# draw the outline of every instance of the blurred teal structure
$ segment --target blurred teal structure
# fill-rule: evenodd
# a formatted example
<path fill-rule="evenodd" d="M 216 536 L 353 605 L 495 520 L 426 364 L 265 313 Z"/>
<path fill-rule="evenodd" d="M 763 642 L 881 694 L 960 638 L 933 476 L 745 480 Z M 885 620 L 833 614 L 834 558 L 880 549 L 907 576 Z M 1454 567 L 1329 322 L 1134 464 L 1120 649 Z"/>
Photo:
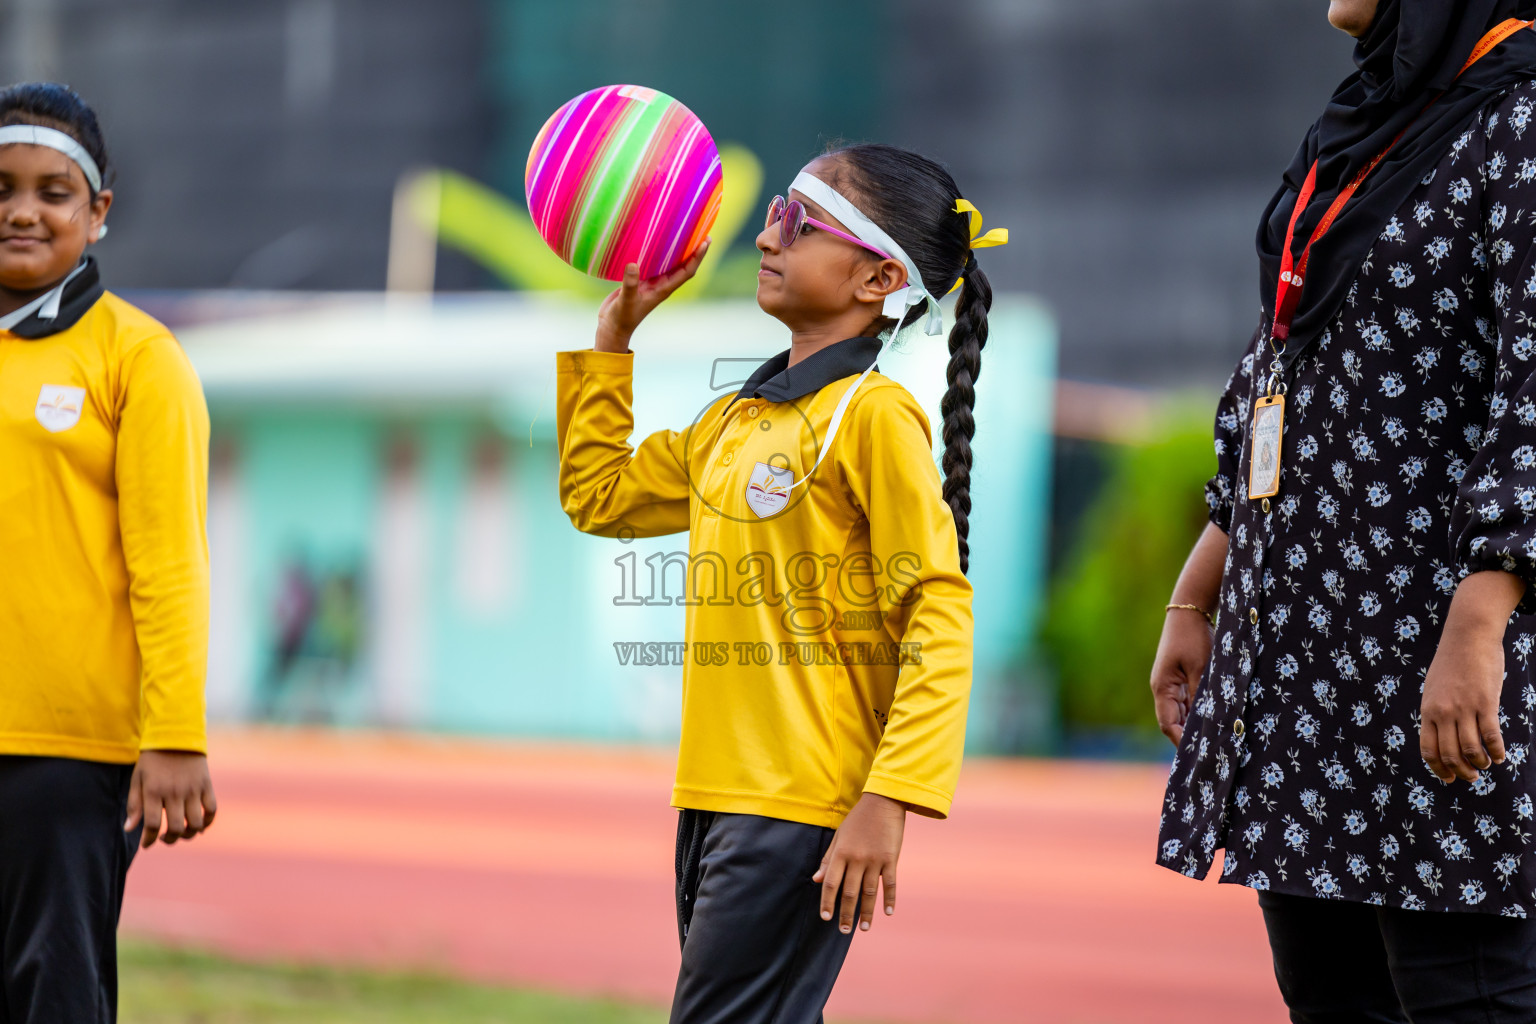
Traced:
<path fill-rule="evenodd" d="M 214 567 L 214 632 L 209 676 L 210 716 L 228 721 L 262 718 L 532 737 L 661 742 L 677 735 L 681 669 L 620 664 L 615 642 L 682 640 L 683 609 L 665 599 L 640 608 L 620 603 L 626 567 L 687 550 L 686 534 L 626 541 L 580 535 L 560 509 L 556 483 L 553 352 L 589 346 L 595 315 L 591 305 L 526 294 L 461 297 L 375 296 L 316 300 L 287 311 L 208 322 L 178 332 L 203 380 L 215 426 L 209 533 Z M 978 386 L 971 572 L 975 590 L 976 653 L 971 725 L 973 750 L 1025 749 L 1045 742 L 1052 729 L 1051 700 L 1026 669 L 1045 587 L 1055 335 L 1048 313 L 1026 298 L 1002 297 L 995 307 Z M 665 307 L 641 330 L 635 348 L 636 441 L 654 429 L 684 427 L 722 392 L 735 390 L 757 364 L 788 345 L 782 328 L 751 301 Z M 942 338 L 921 338 L 881 366 L 922 400 L 937 430 L 947 352 Z"/>

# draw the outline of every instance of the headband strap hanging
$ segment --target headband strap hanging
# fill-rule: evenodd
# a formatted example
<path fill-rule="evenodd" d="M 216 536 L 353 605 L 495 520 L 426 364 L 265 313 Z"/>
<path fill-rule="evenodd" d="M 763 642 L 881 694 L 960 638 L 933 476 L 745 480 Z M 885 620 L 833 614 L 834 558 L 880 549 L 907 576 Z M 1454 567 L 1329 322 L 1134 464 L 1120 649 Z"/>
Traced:
<path fill-rule="evenodd" d="M 900 323 L 909 308 L 926 302 L 930 308 L 924 333 L 931 335 L 942 334 L 942 311 L 935 298 L 924 286 L 917 266 L 894 239 L 843 196 L 817 177 L 802 170 L 790 186 L 814 201 L 841 222 L 857 238 L 880 249 L 904 265 L 908 273 L 908 285 L 885 296 L 883 315 L 897 319 L 898 325 L 884 339 L 876 358 L 843 393 L 829 421 L 827 432 L 812 468 L 789 486 L 790 490 L 807 483 L 827 455 L 855 392 L 890 348 L 900 330 Z M 980 236 L 981 214 L 967 200 L 956 201 L 955 212 L 971 214 L 971 249 L 1007 244 L 1008 229 L 994 229 Z M 975 264 L 973 253 L 967 259 L 967 269 Z"/>
<path fill-rule="evenodd" d="M 65 155 L 80 167 L 93 193 L 101 191 L 102 177 L 96 162 L 79 142 L 64 132 L 43 126 L 26 124 L 14 124 L 0 127 L 0 145 L 27 144 L 51 148 Z"/>
<path fill-rule="evenodd" d="M 802 170 L 790 186 L 814 201 L 843 224 L 855 237 L 881 250 L 905 266 L 908 277 L 907 285 L 885 296 L 881 314 L 897 320 L 897 324 L 884 339 L 875 359 L 844 392 L 833 412 L 815 462 L 811 469 L 790 485 L 790 490 L 808 483 L 829 452 L 853 396 L 891 346 L 900 332 L 900 322 L 910 307 L 926 302 L 930 308 L 924 332 L 929 335 L 942 334 L 942 310 L 923 285 L 921 275 L 916 265 L 895 240 L 848 200 L 821 179 Z"/>

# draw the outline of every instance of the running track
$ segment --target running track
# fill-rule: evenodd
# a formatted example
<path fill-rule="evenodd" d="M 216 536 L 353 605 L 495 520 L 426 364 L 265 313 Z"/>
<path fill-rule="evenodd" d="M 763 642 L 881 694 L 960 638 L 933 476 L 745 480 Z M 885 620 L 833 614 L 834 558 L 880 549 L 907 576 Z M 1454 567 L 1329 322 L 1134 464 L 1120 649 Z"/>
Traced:
<path fill-rule="evenodd" d="M 382 736 L 243 731 L 215 734 L 212 754 L 221 812 L 215 829 L 194 843 L 142 853 L 131 871 L 122 923 L 125 933 L 253 958 L 429 968 L 474 978 L 666 1005 L 678 962 L 671 879 L 675 813 L 667 806 L 672 760 L 667 752 Z M 1186 880 L 1151 864 L 1164 770 L 1155 766 L 977 760 L 967 767 L 950 821 L 909 818 L 898 912 L 857 937 L 829 1011 L 831 1019 L 947 1024 L 1184 1024 L 1283 1021 L 1258 911 L 1248 889 Z"/>

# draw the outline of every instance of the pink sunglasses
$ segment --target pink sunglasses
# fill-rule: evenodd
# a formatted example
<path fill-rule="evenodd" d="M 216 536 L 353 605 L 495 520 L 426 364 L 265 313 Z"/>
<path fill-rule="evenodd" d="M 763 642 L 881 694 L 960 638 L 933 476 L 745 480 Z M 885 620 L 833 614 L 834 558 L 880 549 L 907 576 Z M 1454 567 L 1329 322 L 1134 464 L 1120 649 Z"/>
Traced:
<path fill-rule="evenodd" d="M 787 200 L 781 195 L 776 195 L 769 204 L 764 228 L 780 222 L 780 245 L 786 248 L 792 245 L 807 225 L 829 233 L 868 250 L 886 259 L 893 258 L 881 250 L 861 240 L 854 236 L 808 216 L 802 203 L 797 200 Z"/>

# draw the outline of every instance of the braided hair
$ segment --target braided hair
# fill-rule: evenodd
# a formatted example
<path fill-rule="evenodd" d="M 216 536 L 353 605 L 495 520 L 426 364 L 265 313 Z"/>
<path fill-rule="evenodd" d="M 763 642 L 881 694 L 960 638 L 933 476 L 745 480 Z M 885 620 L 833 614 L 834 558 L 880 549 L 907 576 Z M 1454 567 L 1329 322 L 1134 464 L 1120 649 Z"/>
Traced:
<path fill-rule="evenodd" d="M 65 84 L 33 82 L 13 85 L 0 89 L 0 126 L 19 124 L 35 125 L 61 131 L 75 139 L 93 159 L 101 173 L 104 188 L 111 187 L 113 173 L 102 132 L 94 111 L 80 96 Z"/>
<path fill-rule="evenodd" d="M 969 551 L 968 538 L 973 458 L 975 383 L 980 371 L 980 355 L 988 337 L 988 317 L 993 291 L 971 248 L 970 217 L 955 210 L 956 201 L 963 198 L 953 178 L 941 165 L 909 150 L 881 144 L 858 144 L 828 151 L 835 162 L 833 188 L 850 188 L 857 197 L 857 205 L 898 242 L 916 265 L 930 294 L 944 295 L 959 277 L 964 277 L 954 310 L 955 322 L 948 339 L 950 357 L 946 372 L 948 387 L 941 403 L 943 442 L 943 494 L 956 522 L 961 570 L 968 571 Z M 924 304 L 909 309 L 899 326 L 906 327 L 926 314 Z"/>

